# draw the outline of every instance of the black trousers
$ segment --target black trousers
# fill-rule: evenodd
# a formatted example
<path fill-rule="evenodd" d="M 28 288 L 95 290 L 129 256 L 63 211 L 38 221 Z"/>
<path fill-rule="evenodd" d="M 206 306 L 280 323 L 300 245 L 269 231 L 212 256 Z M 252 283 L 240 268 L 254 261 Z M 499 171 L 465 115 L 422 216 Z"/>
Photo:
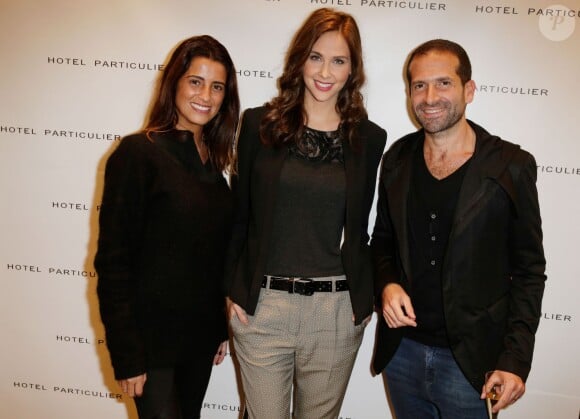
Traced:
<path fill-rule="evenodd" d="M 199 351 L 193 351 L 191 358 L 172 367 L 166 368 L 155 368 L 147 371 L 147 377 L 142 396 L 135 398 L 139 419 L 200 419 L 200 413 L 212 370 L 213 359 L 217 350 L 217 346 L 201 356 Z"/>

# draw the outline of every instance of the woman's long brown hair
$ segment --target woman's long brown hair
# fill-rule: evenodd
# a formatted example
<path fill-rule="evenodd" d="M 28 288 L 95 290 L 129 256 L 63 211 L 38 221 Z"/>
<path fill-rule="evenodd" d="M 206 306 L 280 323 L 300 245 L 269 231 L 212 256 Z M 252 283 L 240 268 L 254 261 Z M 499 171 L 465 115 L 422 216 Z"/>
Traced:
<path fill-rule="evenodd" d="M 163 72 L 158 93 L 151 110 L 145 131 L 149 135 L 155 132 L 161 132 L 173 129 L 177 122 L 177 113 L 175 100 L 178 81 L 188 69 L 192 60 L 197 57 L 204 57 L 220 63 L 225 67 L 227 76 L 224 99 L 217 115 L 203 127 L 203 133 L 209 153 L 209 158 L 218 170 L 227 170 L 231 168 L 233 160 L 233 144 L 239 117 L 240 105 L 238 93 L 235 67 L 227 50 L 222 44 L 210 36 L 204 35 L 189 38 L 185 40 L 176 48 Z"/>
<path fill-rule="evenodd" d="M 338 95 L 336 109 L 341 119 L 341 126 L 350 144 L 356 146 L 357 139 L 355 133 L 356 124 L 367 116 L 360 90 L 365 81 L 365 75 L 363 66 L 361 37 L 355 20 L 351 15 L 326 8 L 322 8 L 313 12 L 306 20 L 294 36 L 286 56 L 283 73 L 278 80 L 279 95 L 266 104 L 268 111 L 261 122 L 260 131 L 261 139 L 264 144 L 278 146 L 296 141 L 302 137 L 306 118 L 303 106 L 304 101 L 305 85 L 303 79 L 303 67 L 311 52 L 314 44 L 322 34 L 331 31 L 338 31 L 344 38 L 349 48 L 351 59 L 351 73 L 345 85 Z"/>

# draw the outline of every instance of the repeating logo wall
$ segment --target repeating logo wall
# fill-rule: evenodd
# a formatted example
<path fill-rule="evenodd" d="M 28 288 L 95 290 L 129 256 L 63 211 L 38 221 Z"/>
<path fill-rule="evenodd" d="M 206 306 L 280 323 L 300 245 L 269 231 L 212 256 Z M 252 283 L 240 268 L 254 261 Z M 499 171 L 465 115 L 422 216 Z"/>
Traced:
<path fill-rule="evenodd" d="M 0 83 L 0 221 L 0 339 L 5 343 L 0 354 L 4 385 L 0 387 L 0 417 L 26 419 L 45 417 L 64 419 L 136 418 L 131 402 L 118 388 L 110 363 L 96 297 L 97 275 L 92 265 L 98 234 L 98 219 L 106 158 L 125 134 L 139 129 L 149 109 L 151 96 L 172 48 L 188 36 L 207 33 L 224 43 L 234 58 L 243 107 L 257 106 L 273 96 L 290 36 L 313 9 L 329 6 L 354 15 L 361 29 L 367 81 L 363 92 L 370 118 L 389 132 L 388 147 L 394 140 L 415 128 L 407 108 L 404 64 L 410 51 L 425 40 L 442 37 L 463 44 L 472 59 L 477 95 L 468 108 L 469 119 L 533 152 L 537 162 L 538 184 L 548 266 L 548 279 L 535 356 L 525 398 L 500 415 L 506 419 L 525 419 L 537 417 L 578 417 L 577 364 L 580 341 L 577 333 L 575 297 L 580 291 L 575 240 L 580 235 L 578 190 L 580 145 L 577 129 L 580 113 L 574 93 L 580 89 L 580 37 L 577 30 L 580 13 L 578 0 L 508 0 L 501 2 L 453 0 L 213 0 L 146 2 L 131 0 L 116 2 L 85 2 L 80 6 L 64 0 L 37 2 L 31 10 L 25 2 L 7 2 L 0 15 L 0 57 L 4 66 Z M 369 326 L 365 334 L 340 415 L 341 419 L 392 419 L 382 379 L 369 372 L 375 333 Z M 213 371 L 202 413 L 206 419 L 239 419 L 242 411 L 234 360 L 230 357 Z M 46 409 L 40 417 L 34 407 Z"/>

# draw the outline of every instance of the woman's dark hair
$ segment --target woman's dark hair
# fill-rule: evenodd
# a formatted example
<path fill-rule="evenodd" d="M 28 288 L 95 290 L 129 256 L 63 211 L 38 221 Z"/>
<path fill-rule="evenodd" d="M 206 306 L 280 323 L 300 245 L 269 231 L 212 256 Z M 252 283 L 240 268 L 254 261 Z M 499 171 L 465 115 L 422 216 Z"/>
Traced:
<path fill-rule="evenodd" d="M 178 118 L 175 101 L 178 82 L 188 69 L 193 59 L 197 57 L 204 57 L 222 64 L 225 68 L 227 75 L 224 98 L 223 102 L 217 115 L 203 127 L 204 139 L 208 148 L 210 159 L 217 169 L 224 170 L 231 168 L 233 157 L 233 144 L 239 117 L 240 105 L 235 68 L 229 53 L 223 45 L 211 36 L 204 35 L 188 38 L 177 46 L 163 72 L 157 96 L 153 104 L 145 130 L 147 134 L 174 129 Z"/>
<path fill-rule="evenodd" d="M 260 131 L 261 139 L 264 144 L 277 146 L 298 141 L 303 135 L 306 116 L 303 106 L 305 90 L 305 86 L 303 78 L 303 68 L 317 40 L 326 32 L 337 31 L 342 35 L 348 45 L 351 61 L 351 73 L 345 85 L 339 93 L 336 105 L 336 109 L 341 119 L 341 126 L 348 140 L 352 145 L 356 141 L 355 130 L 356 124 L 367 116 L 360 90 L 365 81 L 365 75 L 363 66 L 361 37 L 355 20 L 351 15 L 326 8 L 321 8 L 313 12 L 305 21 L 296 33 L 287 52 L 283 73 L 278 79 L 278 86 L 279 94 L 266 105 L 268 110 L 261 123 Z"/>

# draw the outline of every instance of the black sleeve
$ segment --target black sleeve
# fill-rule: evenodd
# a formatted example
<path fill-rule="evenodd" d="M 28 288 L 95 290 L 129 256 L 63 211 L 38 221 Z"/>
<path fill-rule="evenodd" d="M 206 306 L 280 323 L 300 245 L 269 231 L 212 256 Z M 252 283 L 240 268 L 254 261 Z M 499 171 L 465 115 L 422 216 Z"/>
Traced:
<path fill-rule="evenodd" d="M 545 267 L 546 263 L 543 250 L 541 220 L 536 184 L 537 166 L 533 156 L 526 152 L 520 151 L 517 156 L 521 166 L 518 178 L 513 180 L 516 186 L 518 212 L 510 223 L 509 238 L 511 280 L 508 322 L 508 328 L 503 340 L 503 350 L 496 365 L 497 369 L 515 373 L 525 381 L 530 371 L 536 331 L 538 327 L 541 314 L 541 305 L 545 284 Z"/>
<path fill-rule="evenodd" d="M 108 160 L 106 165 L 103 197 L 99 217 L 99 232 L 98 247 L 94 263 L 98 276 L 97 290 L 101 318 L 105 327 L 107 344 L 111 357 L 116 379 L 135 377 L 145 372 L 145 355 L 142 340 L 138 329 L 135 305 L 138 283 L 135 267 L 136 255 L 138 251 L 146 214 L 147 169 L 143 149 L 147 144 L 137 142 L 135 136 L 124 139 Z"/>
<path fill-rule="evenodd" d="M 250 212 L 250 185 L 254 158 L 260 144 L 259 123 L 261 113 L 258 108 L 246 110 L 243 115 L 237 143 L 237 174 L 231 178 L 231 185 L 235 201 L 235 212 L 231 240 L 226 254 L 224 282 L 226 295 L 230 295 L 230 292 L 237 266 L 242 256 L 244 247 L 247 241 Z"/>
<path fill-rule="evenodd" d="M 362 242 L 367 245 L 369 241 L 368 228 L 368 216 L 374 200 L 377 184 L 376 180 L 379 166 L 385 147 L 387 138 L 387 132 L 382 128 L 373 124 L 375 128 L 372 136 L 368 137 L 367 170 L 368 175 L 367 178 L 366 190 L 364 196 L 366 201 L 364 203 L 364 214 L 368 214 L 365 218 L 363 216 L 361 229 L 362 235 Z"/>

